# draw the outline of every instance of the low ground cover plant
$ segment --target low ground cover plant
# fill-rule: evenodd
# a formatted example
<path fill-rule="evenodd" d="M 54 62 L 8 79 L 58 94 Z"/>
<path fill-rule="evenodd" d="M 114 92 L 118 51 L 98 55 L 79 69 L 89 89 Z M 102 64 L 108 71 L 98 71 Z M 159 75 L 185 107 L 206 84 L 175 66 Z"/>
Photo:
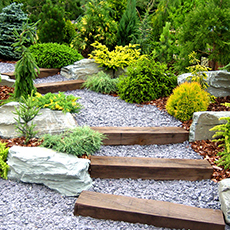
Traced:
<path fill-rule="evenodd" d="M 206 111 L 210 102 L 209 94 L 204 90 L 201 87 L 199 83 L 195 82 L 190 82 L 192 83 L 185 82 L 179 86 L 174 89 L 173 92 L 167 100 L 166 109 L 169 114 L 182 121 L 186 121 L 191 119 L 193 115 L 194 112 L 201 111 Z"/>
<path fill-rule="evenodd" d="M 98 72 L 98 73 L 91 76 L 88 76 L 86 81 L 83 83 L 83 87 L 84 87 L 90 90 L 94 91 L 98 93 L 109 94 L 118 92 L 117 91 L 117 84 L 119 80 L 118 78 L 113 79 L 107 74 L 102 71 Z"/>
<path fill-rule="evenodd" d="M 9 168 L 8 164 L 6 163 L 7 159 L 8 153 L 9 148 L 6 147 L 6 143 L 4 143 L 0 142 L 0 177 L 4 178 L 2 179 L 7 179 L 7 175 Z"/>
<path fill-rule="evenodd" d="M 78 53 L 79 52 L 75 50 L 68 46 L 63 44 L 53 43 L 40 43 L 42 44 L 36 44 L 32 45 L 29 49 L 36 61 L 37 65 L 41 68 L 61 68 L 68 65 L 72 64 L 77 61 L 83 59 L 82 55 Z"/>
<path fill-rule="evenodd" d="M 154 57 L 142 57 L 137 61 L 129 66 L 127 69 L 127 75 L 123 75 L 119 77 L 118 88 L 118 93 L 119 97 L 127 102 L 134 103 L 139 103 L 156 99 L 170 95 L 172 91 L 177 85 L 177 80 L 176 76 L 169 71 L 166 64 L 154 61 Z"/>
<path fill-rule="evenodd" d="M 209 130 L 212 131 L 216 131 L 216 132 L 213 136 L 213 138 L 218 138 L 213 140 L 215 142 L 220 142 L 219 146 L 217 147 L 224 147 L 224 151 L 223 152 L 219 152 L 218 154 L 220 157 L 221 158 L 217 161 L 217 165 L 220 166 L 224 166 L 224 169 L 230 169 L 230 117 L 222 117 L 218 120 L 225 120 L 226 122 L 225 124 L 221 124 L 216 126 Z M 224 105 L 230 107 L 230 103 L 224 103 Z"/>
<path fill-rule="evenodd" d="M 84 155 L 88 155 L 86 156 L 92 155 L 95 151 L 99 150 L 101 145 L 102 145 L 102 140 L 106 138 L 105 137 L 104 134 L 98 132 L 93 130 L 88 126 L 83 126 L 85 127 L 76 127 L 75 129 L 69 130 L 61 134 L 55 135 L 47 134 L 42 137 L 43 141 L 42 145 L 41 146 L 48 148 L 50 148 L 56 151 L 70 154 L 74 155 L 78 157 Z"/>
<path fill-rule="evenodd" d="M 33 99 L 37 107 L 44 108 L 48 108 L 52 110 L 60 110 L 64 113 L 69 112 L 74 113 L 78 113 L 82 107 L 77 101 L 81 97 L 76 97 L 72 95 L 66 95 L 62 92 L 57 93 L 59 94 L 50 93 L 44 94 L 46 95 L 41 95 L 40 93 L 36 93 L 34 98 Z"/>

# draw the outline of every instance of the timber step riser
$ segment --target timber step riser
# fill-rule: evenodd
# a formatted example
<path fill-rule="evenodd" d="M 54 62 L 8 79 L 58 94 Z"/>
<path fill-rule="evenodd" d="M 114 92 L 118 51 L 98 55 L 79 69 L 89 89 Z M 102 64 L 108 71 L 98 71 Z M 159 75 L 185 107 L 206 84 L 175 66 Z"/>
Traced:
<path fill-rule="evenodd" d="M 181 229 L 187 229 L 202 230 L 206 229 L 211 230 L 225 230 L 225 224 L 221 210 L 203 209 L 169 202 L 150 200 L 142 199 L 116 195 L 104 194 L 87 191 L 83 191 L 80 195 L 75 204 L 74 215 L 88 216 L 100 219 L 109 219 L 119 221 L 125 221 L 133 223 L 139 223 L 153 225 L 159 227 L 163 227 Z"/>
<path fill-rule="evenodd" d="M 106 135 L 107 139 L 103 140 L 103 145 L 142 145 L 163 144 L 168 144 L 181 143 L 188 140 L 189 138 L 189 132 L 180 127 L 90 127 L 94 130 L 102 133 Z"/>
<path fill-rule="evenodd" d="M 116 179 L 123 178 L 140 179 L 169 180 L 188 180 L 193 181 L 205 179 L 210 179 L 212 175 L 213 171 L 211 166 L 207 160 L 181 159 L 170 159 L 152 158 L 130 157 L 119 157 L 97 156 L 91 156 L 90 173 L 92 178 L 111 178 Z"/>

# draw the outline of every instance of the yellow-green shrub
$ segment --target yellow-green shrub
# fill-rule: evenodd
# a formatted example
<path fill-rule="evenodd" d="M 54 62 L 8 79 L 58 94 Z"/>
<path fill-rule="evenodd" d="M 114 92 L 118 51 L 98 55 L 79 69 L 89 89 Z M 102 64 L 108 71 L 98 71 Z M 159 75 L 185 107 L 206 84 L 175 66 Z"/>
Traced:
<path fill-rule="evenodd" d="M 109 51 L 109 49 L 104 45 L 98 42 L 96 42 L 90 45 L 95 48 L 94 52 L 93 50 L 89 56 L 89 57 L 95 59 L 96 63 L 100 64 L 100 67 L 105 67 L 105 69 L 112 69 L 116 70 L 119 68 L 123 68 L 138 60 L 140 57 L 140 49 L 137 49 L 137 44 L 131 45 L 133 44 L 130 44 L 126 46 L 116 46 L 114 50 L 113 51 Z"/>
<path fill-rule="evenodd" d="M 201 88 L 200 84 L 196 82 L 192 82 L 192 83 L 185 82 L 179 86 L 174 89 L 168 100 L 166 105 L 166 109 L 169 114 L 182 121 L 190 120 L 192 117 L 194 112 L 201 111 L 206 111 L 208 107 L 210 101 L 209 96 L 209 94 Z"/>
<path fill-rule="evenodd" d="M 64 113 L 69 112 L 78 113 L 82 107 L 79 103 L 75 102 L 81 97 L 76 97 L 72 95 L 66 95 L 62 92 L 57 93 L 59 94 L 49 93 L 48 93 L 43 96 L 39 93 L 35 93 L 36 97 L 34 97 L 34 101 L 36 102 L 36 106 L 43 108 L 49 108 L 53 110 L 62 110 Z"/>
<path fill-rule="evenodd" d="M 8 152 L 9 148 L 6 147 L 6 143 L 4 143 L 0 142 L 0 177 L 4 178 L 2 179 L 7 179 L 7 175 L 9 168 L 8 164 L 6 162 L 8 154 Z"/>

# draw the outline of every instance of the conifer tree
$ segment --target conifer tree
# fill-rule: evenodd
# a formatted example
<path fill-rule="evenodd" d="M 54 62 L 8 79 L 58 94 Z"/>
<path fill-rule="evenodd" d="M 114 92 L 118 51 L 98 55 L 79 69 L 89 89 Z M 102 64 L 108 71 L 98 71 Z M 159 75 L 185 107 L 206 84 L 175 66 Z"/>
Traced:
<path fill-rule="evenodd" d="M 22 33 L 22 27 L 23 23 L 27 21 L 27 15 L 23 12 L 21 8 L 22 4 L 20 4 L 12 3 L 12 4 L 2 9 L 2 13 L 0 13 L 0 56 L 1 58 L 10 59 L 15 59 L 15 60 L 20 58 L 20 53 L 16 52 L 15 53 L 15 48 L 11 45 L 16 42 L 15 41 L 15 37 L 13 35 L 15 29 L 18 33 Z"/>
<path fill-rule="evenodd" d="M 51 0 L 46 0 L 46 3 L 42 6 L 42 11 L 39 16 L 40 21 L 38 29 L 38 33 L 39 41 L 43 43 L 53 42 L 62 43 L 64 39 L 65 35 L 64 30 L 65 26 L 64 13 L 64 9 L 58 5 L 54 5 Z"/>
<path fill-rule="evenodd" d="M 129 44 L 132 40 L 133 38 L 137 36 L 137 32 L 138 20 L 139 20 L 137 15 L 136 6 L 136 0 L 128 0 L 127 5 L 127 7 L 120 21 L 118 29 L 117 38 L 117 44 L 120 45 L 124 46 Z"/>

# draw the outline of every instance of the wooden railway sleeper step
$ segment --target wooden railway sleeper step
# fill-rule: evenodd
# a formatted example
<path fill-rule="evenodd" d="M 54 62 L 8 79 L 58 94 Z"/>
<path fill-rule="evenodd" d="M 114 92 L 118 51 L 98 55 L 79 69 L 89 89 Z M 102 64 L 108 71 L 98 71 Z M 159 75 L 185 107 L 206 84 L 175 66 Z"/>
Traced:
<path fill-rule="evenodd" d="M 143 145 L 162 144 L 166 144 L 181 143 L 189 139 L 189 132 L 184 129 L 180 127 L 90 127 L 94 130 L 105 134 L 108 137 L 103 142 L 104 145 Z"/>
<path fill-rule="evenodd" d="M 135 223 L 140 223 L 152 225 L 159 227 L 163 227 L 181 229 L 206 230 L 204 229 L 213 230 L 225 230 L 225 224 L 223 214 L 220 210 L 206 209 L 193 207 L 185 205 L 162 201 L 151 200 L 135 198 L 118 195 L 105 194 L 87 191 L 83 191 L 80 195 L 75 204 L 74 211 L 74 215 L 88 216 L 100 219 L 109 219 L 117 221 L 125 221 Z"/>

